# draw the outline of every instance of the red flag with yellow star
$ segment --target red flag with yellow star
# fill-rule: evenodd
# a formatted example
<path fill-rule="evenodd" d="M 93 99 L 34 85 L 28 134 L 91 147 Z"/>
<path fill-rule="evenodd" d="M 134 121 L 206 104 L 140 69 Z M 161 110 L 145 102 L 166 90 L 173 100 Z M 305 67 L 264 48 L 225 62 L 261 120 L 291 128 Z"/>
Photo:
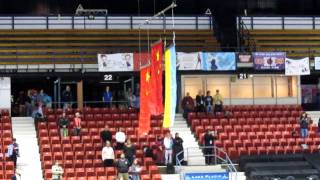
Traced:
<path fill-rule="evenodd" d="M 151 50 L 151 80 L 153 84 L 154 89 L 152 97 L 154 104 L 154 111 L 156 112 L 152 112 L 152 114 L 157 115 L 159 115 L 163 113 L 163 86 L 162 79 L 163 73 L 163 43 L 164 42 L 160 41 L 152 45 Z"/>
<path fill-rule="evenodd" d="M 150 110 L 150 106 L 152 106 L 152 98 L 151 100 L 152 91 L 151 72 L 151 68 L 152 67 L 148 66 L 140 69 L 140 105 L 139 124 L 139 129 L 138 131 L 140 135 L 142 135 L 148 133 L 150 129 L 150 117 L 151 115 Z"/>

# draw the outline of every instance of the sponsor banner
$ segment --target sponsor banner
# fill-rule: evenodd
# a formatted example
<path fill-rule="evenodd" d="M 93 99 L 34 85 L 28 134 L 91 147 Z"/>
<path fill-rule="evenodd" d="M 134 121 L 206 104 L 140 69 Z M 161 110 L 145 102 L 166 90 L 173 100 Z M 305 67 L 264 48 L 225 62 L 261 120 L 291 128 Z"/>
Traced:
<path fill-rule="evenodd" d="M 184 180 L 229 180 L 229 173 L 225 172 L 220 172 L 222 173 L 186 173 L 184 176 Z"/>
<path fill-rule="evenodd" d="M 236 60 L 235 53 L 233 52 L 205 52 L 203 53 L 202 54 L 202 70 L 211 71 L 232 71 L 236 70 Z"/>
<path fill-rule="evenodd" d="M 252 62 L 252 55 L 247 53 L 238 53 L 237 56 L 237 62 L 244 63 L 248 63 Z"/>
<path fill-rule="evenodd" d="M 178 52 L 177 55 L 177 69 L 180 70 L 201 70 L 201 52 L 188 53 Z"/>
<path fill-rule="evenodd" d="M 285 63 L 285 74 L 289 76 L 296 75 L 310 75 L 310 72 L 309 59 L 307 56 L 306 58 L 300 59 L 292 59 L 286 58 Z"/>
<path fill-rule="evenodd" d="M 115 54 L 98 54 L 98 71 L 101 72 L 120 71 L 133 71 L 133 65 L 134 67 L 133 60 L 133 53 L 119 53 Z"/>
<path fill-rule="evenodd" d="M 252 54 L 254 62 L 254 66 L 255 70 L 283 70 L 285 67 L 284 63 L 286 56 L 285 52 L 254 52 Z"/>
<path fill-rule="evenodd" d="M 315 69 L 316 70 L 320 70 L 320 57 L 315 57 L 315 61 L 314 59 L 315 63 L 314 61 Z"/>

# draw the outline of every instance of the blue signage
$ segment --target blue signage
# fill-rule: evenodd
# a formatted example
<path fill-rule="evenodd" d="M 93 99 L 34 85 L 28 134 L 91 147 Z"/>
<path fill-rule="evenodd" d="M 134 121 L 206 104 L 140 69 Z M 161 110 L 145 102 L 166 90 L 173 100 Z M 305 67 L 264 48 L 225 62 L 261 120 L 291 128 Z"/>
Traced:
<path fill-rule="evenodd" d="M 223 172 L 221 173 L 186 173 L 184 176 L 184 180 L 229 180 L 229 173 L 227 172 Z"/>

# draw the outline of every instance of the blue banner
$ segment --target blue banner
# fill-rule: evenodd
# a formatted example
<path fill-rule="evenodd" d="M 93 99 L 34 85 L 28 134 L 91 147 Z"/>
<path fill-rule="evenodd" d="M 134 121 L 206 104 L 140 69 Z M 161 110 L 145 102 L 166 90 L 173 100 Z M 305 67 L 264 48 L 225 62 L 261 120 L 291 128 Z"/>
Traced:
<path fill-rule="evenodd" d="M 186 173 L 184 176 L 184 180 L 229 180 L 229 173 L 227 172 L 221 172 L 219 173 Z"/>
<path fill-rule="evenodd" d="M 202 70 L 211 71 L 232 71 L 236 70 L 236 56 L 234 52 L 204 52 L 202 56 Z"/>

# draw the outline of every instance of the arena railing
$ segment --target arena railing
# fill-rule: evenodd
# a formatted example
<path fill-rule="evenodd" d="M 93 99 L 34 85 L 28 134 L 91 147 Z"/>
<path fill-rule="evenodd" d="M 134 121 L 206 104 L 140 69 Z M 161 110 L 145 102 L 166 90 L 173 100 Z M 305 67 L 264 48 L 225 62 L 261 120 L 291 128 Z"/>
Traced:
<path fill-rule="evenodd" d="M 158 17 L 146 25 L 141 26 L 139 25 L 151 16 L 123 16 L 119 15 L 105 16 L 76 16 L 53 15 L 49 16 L 0 16 L 0 29 L 7 29 L 11 30 L 16 29 L 48 29 L 46 30 L 53 29 L 141 29 L 173 29 L 171 16 L 163 17 Z M 174 29 L 192 29 L 196 30 L 207 29 L 213 29 L 213 19 L 211 15 L 196 15 L 192 16 L 174 16 Z"/>
<path fill-rule="evenodd" d="M 243 22 L 250 30 L 261 29 L 287 30 L 292 29 L 311 30 L 320 29 L 320 17 L 318 16 L 238 16 L 236 20 L 237 20 L 237 26 L 238 30 L 240 27 L 240 23 Z"/>
<path fill-rule="evenodd" d="M 205 157 L 209 157 L 209 158 L 213 159 L 213 164 L 216 165 L 225 165 L 227 168 L 227 172 L 233 173 L 229 177 L 230 180 L 237 180 L 237 176 L 238 172 L 236 167 L 235 166 L 235 165 L 231 160 L 227 153 L 222 149 L 215 146 L 200 146 L 200 148 L 202 151 L 210 148 L 211 149 L 213 150 L 213 154 L 207 154 L 203 156 Z M 190 148 L 183 148 L 185 149 L 181 151 L 176 154 L 176 158 L 177 172 L 178 170 L 181 174 L 182 168 L 182 162 L 185 161 L 189 162 L 189 158 L 192 157 L 200 157 L 199 155 L 190 155 L 189 152 L 193 149 L 198 149 L 197 147 L 194 147 Z M 179 159 L 179 156 L 183 153 L 185 153 L 184 157 L 188 157 L 185 159 L 186 158 Z M 203 157 L 202 155 L 200 156 Z"/>
<path fill-rule="evenodd" d="M 79 106 L 86 107 L 93 107 L 91 108 L 100 107 L 105 107 L 107 106 L 107 103 L 103 101 L 87 101 L 79 102 L 75 101 L 67 102 L 62 101 L 58 102 L 52 102 L 51 104 L 51 108 L 54 109 L 63 108 L 64 104 L 68 104 L 71 105 L 72 108 L 78 108 Z M 124 100 L 118 100 L 116 101 L 112 101 L 112 102 L 108 104 L 111 108 L 112 106 L 116 107 L 120 107 L 119 106 L 128 108 L 129 102 L 130 101 Z"/>

